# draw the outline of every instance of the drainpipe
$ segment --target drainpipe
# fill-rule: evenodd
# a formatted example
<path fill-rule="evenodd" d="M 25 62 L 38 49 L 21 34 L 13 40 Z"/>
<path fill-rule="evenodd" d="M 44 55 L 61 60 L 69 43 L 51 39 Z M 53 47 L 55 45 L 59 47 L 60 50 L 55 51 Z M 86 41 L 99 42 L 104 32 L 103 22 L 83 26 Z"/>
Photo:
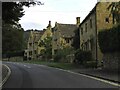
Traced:
<path fill-rule="evenodd" d="M 95 19 L 96 23 L 95 21 L 95 26 L 96 30 L 95 28 L 95 33 L 96 41 L 95 39 L 96 47 L 96 69 L 98 65 L 98 54 L 97 50 L 98 52 L 97 43 L 98 36 L 97 33 L 97 18 L 96 7 L 95 9 Z"/>

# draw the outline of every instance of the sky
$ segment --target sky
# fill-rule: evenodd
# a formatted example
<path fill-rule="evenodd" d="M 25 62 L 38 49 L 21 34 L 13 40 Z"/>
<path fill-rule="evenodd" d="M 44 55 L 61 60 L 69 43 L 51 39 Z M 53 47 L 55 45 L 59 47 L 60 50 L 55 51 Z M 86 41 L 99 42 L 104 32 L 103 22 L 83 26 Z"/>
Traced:
<path fill-rule="evenodd" d="M 23 30 L 33 29 L 42 30 L 46 28 L 49 22 L 50 20 L 53 28 L 55 26 L 55 22 L 67 24 L 76 24 L 76 17 L 80 17 L 80 21 L 81 23 L 84 19 L 92 9 L 93 9 L 97 2 L 97 0 L 40 0 L 40 1 L 45 4 L 43 5 L 37 6 L 33 6 L 29 8 L 28 7 L 24 7 L 25 15 L 23 16 L 19 22 L 22 26 L 25 29 Z"/>

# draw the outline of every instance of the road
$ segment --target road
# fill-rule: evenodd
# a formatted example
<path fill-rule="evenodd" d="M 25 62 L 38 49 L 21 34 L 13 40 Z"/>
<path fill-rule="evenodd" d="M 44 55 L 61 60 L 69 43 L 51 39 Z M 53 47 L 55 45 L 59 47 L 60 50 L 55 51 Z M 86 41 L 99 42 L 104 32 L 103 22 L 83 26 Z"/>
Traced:
<path fill-rule="evenodd" d="M 108 83 L 102 82 L 102 81 L 90 78 L 83 75 L 78 74 L 69 72 L 63 70 L 55 69 L 57 68 L 48 67 L 43 65 L 31 64 L 20 63 L 8 62 L 2 62 L 5 64 L 10 67 L 12 73 L 11 74 L 9 78 L 5 84 L 4 83 L 3 88 L 118 88 L 118 87 Z"/>

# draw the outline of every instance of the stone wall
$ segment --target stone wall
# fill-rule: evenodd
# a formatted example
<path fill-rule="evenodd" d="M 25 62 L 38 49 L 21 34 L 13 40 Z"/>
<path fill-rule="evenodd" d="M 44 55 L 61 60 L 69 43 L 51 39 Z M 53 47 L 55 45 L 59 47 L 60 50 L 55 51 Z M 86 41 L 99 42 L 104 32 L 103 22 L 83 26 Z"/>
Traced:
<path fill-rule="evenodd" d="M 120 67 L 120 53 L 107 53 L 103 55 L 103 68 L 105 69 L 114 70 L 114 69 L 118 70 Z"/>

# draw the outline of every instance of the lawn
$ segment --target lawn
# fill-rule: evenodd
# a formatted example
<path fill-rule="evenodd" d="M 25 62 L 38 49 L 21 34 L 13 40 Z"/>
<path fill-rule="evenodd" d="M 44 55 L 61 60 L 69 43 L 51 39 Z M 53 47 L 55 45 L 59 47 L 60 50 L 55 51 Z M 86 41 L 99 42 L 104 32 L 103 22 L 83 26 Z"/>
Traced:
<path fill-rule="evenodd" d="M 51 61 L 53 62 L 42 60 L 43 61 L 39 60 L 36 60 L 24 61 L 21 59 L 21 61 L 19 57 L 19 59 L 17 58 L 10 58 L 10 61 L 13 62 L 18 62 L 25 63 L 38 64 L 44 65 L 57 68 L 66 69 L 67 70 L 76 69 L 80 67 L 79 65 L 71 63 L 67 63 L 55 62 Z M 5 61 L 9 61 L 7 60 L 2 60 Z"/>

